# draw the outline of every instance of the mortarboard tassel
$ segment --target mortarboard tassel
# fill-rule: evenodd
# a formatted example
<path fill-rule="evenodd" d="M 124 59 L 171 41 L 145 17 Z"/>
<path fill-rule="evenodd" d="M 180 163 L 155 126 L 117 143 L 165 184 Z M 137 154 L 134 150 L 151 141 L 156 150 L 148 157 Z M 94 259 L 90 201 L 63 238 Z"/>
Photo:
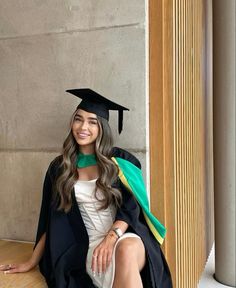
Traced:
<path fill-rule="evenodd" d="M 118 122 L 118 129 L 119 135 L 122 131 L 123 127 L 123 110 L 118 110 L 118 119 L 119 117 Z"/>

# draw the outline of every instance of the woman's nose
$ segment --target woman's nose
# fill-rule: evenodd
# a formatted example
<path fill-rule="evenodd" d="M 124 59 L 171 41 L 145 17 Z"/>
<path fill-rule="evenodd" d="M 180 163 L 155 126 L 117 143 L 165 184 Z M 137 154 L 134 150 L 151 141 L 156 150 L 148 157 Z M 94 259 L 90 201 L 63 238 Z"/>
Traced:
<path fill-rule="evenodd" d="M 88 125 L 87 121 L 83 121 L 81 127 L 82 129 L 86 129 L 88 126 Z"/>

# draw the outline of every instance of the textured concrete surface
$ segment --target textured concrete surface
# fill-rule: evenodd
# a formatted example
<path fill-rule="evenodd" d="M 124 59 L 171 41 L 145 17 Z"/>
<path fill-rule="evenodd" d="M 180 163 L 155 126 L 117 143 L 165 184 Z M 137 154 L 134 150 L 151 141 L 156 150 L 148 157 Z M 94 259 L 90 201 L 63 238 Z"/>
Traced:
<path fill-rule="evenodd" d="M 47 166 L 50 161 L 58 152 L 67 133 L 70 117 L 79 102 L 76 98 L 64 92 L 68 88 L 89 87 L 98 91 L 105 96 L 131 109 L 124 113 L 124 132 L 119 136 L 117 130 L 117 113 L 112 112 L 110 116 L 110 124 L 114 132 L 115 144 L 129 150 L 139 158 L 145 172 L 146 164 L 146 112 L 145 87 L 147 74 L 145 64 L 146 51 L 145 38 L 146 28 L 145 1 L 139 0 L 124 1 L 106 0 L 31 1 L 3 0 L 0 4 L 0 158 L 0 238 L 8 238 L 22 240 L 34 240 L 40 203 L 43 177 Z"/>
<path fill-rule="evenodd" d="M 236 70 L 235 64 L 236 60 L 235 38 L 236 34 L 236 2 L 233 0 L 229 0 L 224 3 L 219 1 L 214 1 L 213 10 L 213 48 L 214 46 L 213 55 L 214 79 L 213 85 L 214 93 L 213 115 L 214 129 L 214 198 L 215 220 L 215 276 L 218 281 L 227 285 L 236 287 L 236 278 L 235 274 L 236 268 L 236 230 L 235 222 L 236 216 L 235 193 L 236 189 L 235 180 L 235 128 L 235 102 L 236 88 L 235 84 Z"/>
<path fill-rule="evenodd" d="M 145 1 L 143 0 L 86 0 L 59 0 L 55 1 L 35 0 L 26 0 L 22 1 L 12 0 L 0 0 L 0 17 L 1 21 L 0 32 L 0 38 L 5 38 L 48 33 L 58 33 L 72 31 L 98 29 L 102 29 L 114 26 L 129 25 L 137 23 L 143 23 L 145 19 Z"/>
<path fill-rule="evenodd" d="M 22 152 L 1 152 L 0 155 L 0 181 L 1 185 L 0 194 L 0 238 L 34 241 L 40 207 L 42 192 L 42 186 L 45 173 L 49 164 L 58 153 Z"/>
<path fill-rule="evenodd" d="M 91 87 L 99 91 L 108 97 L 130 108 L 130 113 L 124 111 L 124 131 L 119 138 L 123 146 L 143 149 L 146 137 L 140 136 L 145 134 L 145 66 L 144 55 L 145 51 L 144 36 L 144 29 L 137 27 L 129 27 L 127 28 L 115 28 L 111 33 L 106 30 L 93 31 L 86 33 L 61 34 L 53 36 L 40 36 L 36 38 L 19 39 L 0 41 L 0 57 L 1 61 L 0 72 L 1 99 L 0 110 L 1 119 L 0 124 L 0 148 L 5 149 L 42 149 L 59 147 L 66 134 L 70 116 L 79 102 L 77 98 L 64 92 L 67 88 L 82 87 Z M 117 133 L 117 113 L 111 112 L 111 125 Z M 128 137 L 132 133 L 138 137 Z"/>

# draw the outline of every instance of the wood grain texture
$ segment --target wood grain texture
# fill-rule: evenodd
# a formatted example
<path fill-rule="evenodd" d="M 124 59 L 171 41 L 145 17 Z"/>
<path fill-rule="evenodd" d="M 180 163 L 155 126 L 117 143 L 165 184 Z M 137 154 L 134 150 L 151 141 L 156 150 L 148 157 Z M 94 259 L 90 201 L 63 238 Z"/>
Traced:
<path fill-rule="evenodd" d="M 0 272 L 0 288 L 27 288 L 31 287 L 38 288 L 46 288 L 47 286 L 42 276 L 37 268 L 25 273 L 9 274 L 5 274 L 2 272 Z M 30 255 L 32 254 L 33 244 L 17 242 L 0 240 L 0 264 L 12 264 L 21 263 L 29 259 Z"/>
<path fill-rule="evenodd" d="M 171 269 L 174 287 L 183 288 L 196 288 L 206 261 L 206 251 L 207 247 L 206 238 L 206 210 L 205 206 L 206 196 L 206 146 L 211 147 L 206 139 L 205 133 L 210 126 L 205 123 L 206 96 L 205 69 L 206 46 L 205 31 L 205 0 L 151 0 L 150 6 L 150 130 L 151 209 L 154 213 L 167 227 L 167 234 L 164 251 Z"/>

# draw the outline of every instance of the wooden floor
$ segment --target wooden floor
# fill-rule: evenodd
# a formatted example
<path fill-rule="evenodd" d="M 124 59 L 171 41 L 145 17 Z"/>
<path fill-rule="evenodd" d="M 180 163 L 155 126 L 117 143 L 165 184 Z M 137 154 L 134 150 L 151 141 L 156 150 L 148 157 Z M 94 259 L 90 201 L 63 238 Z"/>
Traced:
<path fill-rule="evenodd" d="M 6 274 L 0 271 L 0 288 L 46 288 L 47 286 L 38 268 L 26 273 Z M 33 244 L 0 240 L 0 264 L 11 264 L 20 263 L 26 260 L 30 257 L 33 248 Z"/>

